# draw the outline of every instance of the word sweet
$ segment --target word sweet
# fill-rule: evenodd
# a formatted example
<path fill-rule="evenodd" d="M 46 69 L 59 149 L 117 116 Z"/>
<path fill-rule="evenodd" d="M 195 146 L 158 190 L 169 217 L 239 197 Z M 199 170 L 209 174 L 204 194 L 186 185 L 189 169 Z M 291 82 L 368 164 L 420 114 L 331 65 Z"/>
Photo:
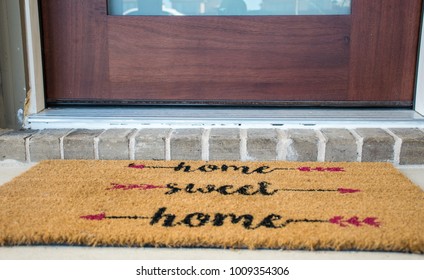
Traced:
<path fill-rule="evenodd" d="M 191 194 L 198 193 L 207 194 L 215 192 L 224 195 L 232 195 L 236 194 L 248 196 L 251 196 L 259 194 L 265 196 L 269 196 L 273 195 L 279 191 L 277 190 L 268 191 L 268 188 L 271 184 L 265 181 L 258 183 L 258 186 L 249 185 L 245 185 L 238 187 L 232 185 L 228 185 L 218 186 L 211 184 L 209 184 L 204 187 L 198 187 L 192 183 L 188 184 L 184 187 L 179 187 L 178 183 L 171 183 L 166 186 L 170 190 L 164 194 L 171 195 L 179 192 L 183 192 Z"/>

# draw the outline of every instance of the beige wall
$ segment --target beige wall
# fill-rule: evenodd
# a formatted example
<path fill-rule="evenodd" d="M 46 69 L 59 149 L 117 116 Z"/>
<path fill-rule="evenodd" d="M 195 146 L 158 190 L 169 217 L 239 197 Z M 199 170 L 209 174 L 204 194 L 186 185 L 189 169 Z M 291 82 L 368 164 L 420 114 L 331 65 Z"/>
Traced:
<path fill-rule="evenodd" d="M 24 108 L 24 104 L 25 100 L 27 87 L 25 69 L 25 49 L 23 45 L 22 30 L 22 24 L 21 15 L 24 15 L 21 11 L 21 1 L 11 0 L 0 0 L 0 71 L 1 75 L 0 106 L 0 127 L 17 128 L 22 127 L 22 121 L 18 116 L 19 110 Z"/>
<path fill-rule="evenodd" d="M 1 79 L 2 76 L 1 72 L 1 68 L 0 70 L 0 128 L 2 128 L 6 126 L 5 114 L 4 109 L 4 98 L 3 93 Z M 0 42 L 0 46 L 2 44 L 1 40 Z"/>

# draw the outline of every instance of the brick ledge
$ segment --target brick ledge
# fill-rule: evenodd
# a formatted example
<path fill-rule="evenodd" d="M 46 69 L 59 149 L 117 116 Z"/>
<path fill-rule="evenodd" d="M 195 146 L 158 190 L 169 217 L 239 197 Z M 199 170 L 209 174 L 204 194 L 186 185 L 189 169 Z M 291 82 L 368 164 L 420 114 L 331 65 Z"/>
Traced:
<path fill-rule="evenodd" d="M 424 130 L 420 128 L 357 128 L 353 129 L 333 128 L 308 129 L 280 128 L 191 128 L 187 129 L 159 128 L 146 128 L 144 129 L 97 129 L 93 130 L 83 129 L 12 130 L 0 130 L 0 160 L 12 159 L 24 162 L 36 162 L 46 159 L 116 159 L 145 160 L 149 159 L 166 160 L 241 160 L 264 161 L 270 160 L 307 161 L 326 161 L 341 162 L 366 161 L 391 162 L 397 165 L 424 165 Z"/>

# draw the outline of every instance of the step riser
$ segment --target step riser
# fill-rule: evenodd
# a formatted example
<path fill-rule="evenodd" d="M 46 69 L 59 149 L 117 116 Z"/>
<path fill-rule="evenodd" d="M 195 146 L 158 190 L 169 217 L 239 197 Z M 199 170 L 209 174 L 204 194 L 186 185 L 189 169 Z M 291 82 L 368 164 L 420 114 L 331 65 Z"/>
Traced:
<path fill-rule="evenodd" d="M 125 129 L 91 130 L 82 129 L 70 130 L 66 129 L 34 131 L 29 130 L 21 131 L 0 130 L 0 160 L 11 159 L 20 161 L 35 162 L 47 159 L 113 159 L 148 160 L 152 159 L 163 160 L 241 160 L 264 161 L 272 160 L 289 161 L 324 161 L 345 162 L 364 161 L 391 162 L 401 165 L 424 165 L 424 130 L 419 128 L 391 128 L 387 129 L 369 128 L 343 129 L 336 128 L 314 129 L 254 129 L 220 128 L 206 129 L 202 128 L 184 129 L 161 128 L 156 129 Z"/>

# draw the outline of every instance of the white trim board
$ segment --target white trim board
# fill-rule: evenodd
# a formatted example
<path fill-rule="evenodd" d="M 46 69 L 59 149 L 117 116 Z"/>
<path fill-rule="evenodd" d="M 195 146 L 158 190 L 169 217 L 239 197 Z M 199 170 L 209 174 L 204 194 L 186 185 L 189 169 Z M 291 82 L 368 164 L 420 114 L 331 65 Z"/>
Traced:
<path fill-rule="evenodd" d="M 27 49 L 27 61 L 29 88 L 26 99 L 25 106 L 25 116 L 37 113 L 45 109 L 44 87 L 42 57 L 41 40 L 40 23 L 38 7 L 38 0 L 25 0 L 25 25 Z"/>
<path fill-rule="evenodd" d="M 241 127 L 245 128 L 266 127 L 299 127 L 303 128 L 338 127 L 348 128 L 367 127 L 387 128 L 394 127 L 417 127 L 424 128 L 424 117 L 412 110 L 395 110 L 333 109 L 287 109 L 265 108 L 223 108 L 183 107 L 150 107 L 146 108 L 128 107 L 96 107 L 92 108 L 72 107 L 47 109 L 40 113 L 28 117 L 28 128 L 36 129 L 79 128 L 91 129 L 100 128 L 105 129 L 114 128 L 175 127 Z"/>
<path fill-rule="evenodd" d="M 424 29 L 422 25 L 421 30 L 419 50 L 417 71 L 416 84 L 416 90 L 415 95 L 414 108 L 417 112 L 423 115 L 424 115 Z M 422 17 L 421 25 L 422 24 L 424 23 L 424 11 Z"/>

